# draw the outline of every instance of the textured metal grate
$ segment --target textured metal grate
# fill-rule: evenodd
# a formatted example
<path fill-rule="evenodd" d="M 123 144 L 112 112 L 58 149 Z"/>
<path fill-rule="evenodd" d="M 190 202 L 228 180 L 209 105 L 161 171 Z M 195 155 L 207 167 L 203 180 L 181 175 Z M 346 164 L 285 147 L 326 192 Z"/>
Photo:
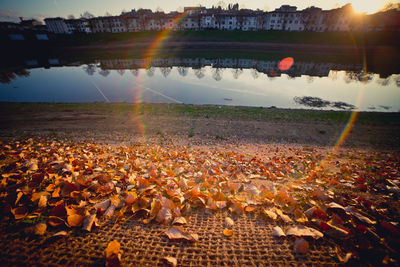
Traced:
<path fill-rule="evenodd" d="M 287 237 L 279 239 L 272 236 L 272 229 L 274 225 L 252 214 L 247 214 L 234 218 L 234 235 L 228 239 L 222 234 L 225 215 L 220 213 L 208 214 L 202 211 L 195 211 L 188 218 L 188 224 L 184 228 L 186 232 L 199 234 L 199 241 L 195 243 L 171 241 L 163 233 L 169 226 L 154 224 L 143 224 L 139 218 L 131 218 L 123 222 L 107 221 L 99 228 L 91 233 L 86 233 L 73 231 L 67 236 L 51 241 L 47 238 L 56 230 L 51 230 L 46 237 L 29 238 L 19 232 L 2 229 L 0 248 L 0 256 L 2 265 L 42 265 L 63 266 L 100 265 L 104 264 L 104 251 L 108 243 L 114 239 L 120 242 L 122 251 L 122 265 L 127 266 L 131 265 L 150 266 L 162 265 L 164 257 L 170 256 L 178 259 L 178 266 L 230 266 L 234 265 L 257 266 L 327 265 L 333 266 L 338 264 L 333 247 L 324 239 L 310 241 L 310 250 L 306 257 L 300 258 L 295 256 L 293 249 L 294 238 Z"/>

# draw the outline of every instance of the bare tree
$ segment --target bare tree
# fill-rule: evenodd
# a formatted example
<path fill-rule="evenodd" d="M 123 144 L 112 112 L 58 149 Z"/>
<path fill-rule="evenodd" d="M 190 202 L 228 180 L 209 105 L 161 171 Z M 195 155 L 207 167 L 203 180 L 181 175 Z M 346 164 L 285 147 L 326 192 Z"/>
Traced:
<path fill-rule="evenodd" d="M 80 15 L 80 18 L 86 18 L 87 19 L 94 18 L 94 15 L 91 13 L 87 11 L 84 12 L 84 13 Z"/>
<path fill-rule="evenodd" d="M 212 76 L 216 81 L 220 81 L 222 79 L 223 69 L 219 68 L 213 68 L 212 71 Z"/>
<path fill-rule="evenodd" d="M 148 76 L 149 77 L 153 77 L 155 73 L 155 69 L 153 67 L 149 67 L 146 71 L 146 72 Z"/>
<path fill-rule="evenodd" d="M 139 73 L 139 70 L 137 69 L 132 69 L 131 71 L 132 75 L 135 75 L 133 76 L 138 77 Z"/>
<path fill-rule="evenodd" d="M 117 72 L 119 74 L 122 76 L 124 75 L 125 71 L 124 69 L 118 69 Z"/>
<path fill-rule="evenodd" d="M 251 74 L 254 79 L 257 79 L 259 76 L 259 72 L 255 69 L 251 69 Z"/>
<path fill-rule="evenodd" d="M 234 79 L 238 79 L 238 77 L 244 72 L 242 71 L 244 70 L 240 69 L 236 68 L 238 69 L 232 69 L 232 72 Z"/>
<path fill-rule="evenodd" d="M 171 67 L 161 67 L 160 70 L 162 74 L 165 78 L 169 75 L 172 69 Z"/>
<path fill-rule="evenodd" d="M 103 76 L 103 77 L 107 77 L 110 73 L 110 71 L 108 70 L 103 69 L 99 71 L 99 74 Z"/>
<path fill-rule="evenodd" d="M 71 14 L 66 17 L 69 19 L 75 19 L 75 16 Z"/>
<path fill-rule="evenodd" d="M 112 16 L 112 14 L 107 11 L 105 14 L 105 16 Z"/>
<path fill-rule="evenodd" d="M 188 72 L 188 68 L 186 67 L 178 67 L 177 69 L 179 74 L 184 77 L 187 76 Z"/>
<path fill-rule="evenodd" d="M 96 71 L 96 65 L 94 64 L 87 64 L 87 65 L 83 67 L 83 69 L 88 75 L 92 76 Z"/>
<path fill-rule="evenodd" d="M 198 69 L 194 69 L 194 72 L 197 78 L 200 79 L 204 77 L 205 75 L 205 70 L 204 68 L 200 68 Z"/>

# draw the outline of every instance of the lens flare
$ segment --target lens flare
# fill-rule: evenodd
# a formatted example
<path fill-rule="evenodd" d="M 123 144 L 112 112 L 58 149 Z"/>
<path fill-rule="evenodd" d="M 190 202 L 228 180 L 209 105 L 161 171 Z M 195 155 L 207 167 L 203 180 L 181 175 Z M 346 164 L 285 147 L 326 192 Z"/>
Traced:
<path fill-rule="evenodd" d="M 146 90 L 163 97 L 171 101 L 178 103 L 182 103 L 181 101 L 165 95 L 153 89 L 144 86 L 144 82 L 139 80 L 138 83 L 132 84 L 131 90 L 136 92 L 135 97 L 135 104 L 134 113 L 138 117 L 133 119 L 138 124 L 137 128 L 142 136 L 146 136 L 146 124 L 143 116 L 145 111 L 143 107 L 143 94 Z M 169 24 L 168 28 L 159 32 L 157 36 L 144 54 L 145 66 L 146 70 L 151 67 L 151 59 L 163 48 L 163 44 L 171 37 L 171 32 L 178 27 L 176 27 L 185 17 L 189 15 L 189 11 L 184 12 L 172 20 Z M 138 77 L 139 79 L 143 76 L 139 75 Z"/>
<path fill-rule="evenodd" d="M 290 69 L 294 63 L 294 59 L 292 57 L 288 57 L 283 59 L 282 59 L 279 64 L 279 66 L 278 66 L 281 71 L 285 71 Z"/>

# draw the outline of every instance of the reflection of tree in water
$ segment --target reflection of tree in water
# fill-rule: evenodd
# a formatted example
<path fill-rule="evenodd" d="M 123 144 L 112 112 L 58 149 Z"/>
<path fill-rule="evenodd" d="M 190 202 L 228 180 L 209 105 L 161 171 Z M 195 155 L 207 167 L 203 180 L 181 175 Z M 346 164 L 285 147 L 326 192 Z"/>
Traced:
<path fill-rule="evenodd" d="M 339 75 L 338 73 L 339 72 L 335 70 L 331 70 L 329 73 L 328 77 L 333 81 L 336 81 L 337 80 Z"/>
<path fill-rule="evenodd" d="M 194 72 L 197 78 L 200 79 L 204 77 L 205 75 L 205 70 L 204 68 L 200 68 L 198 69 L 194 69 Z"/>
<path fill-rule="evenodd" d="M 124 69 L 118 69 L 117 72 L 119 74 L 122 76 L 124 75 L 125 71 Z"/>
<path fill-rule="evenodd" d="M 400 75 L 397 75 L 393 78 L 395 82 L 397 87 L 400 87 Z"/>
<path fill-rule="evenodd" d="M 357 81 L 361 82 L 368 83 L 372 81 L 374 76 L 372 73 L 364 73 L 364 71 L 360 70 L 362 71 L 346 71 L 344 80 L 345 80 L 346 83 L 351 83 L 349 82 Z"/>
<path fill-rule="evenodd" d="M 308 83 L 312 83 L 314 81 L 314 77 L 312 76 L 307 76 L 307 81 Z"/>
<path fill-rule="evenodd" d="M 188 72 L 188 68 L 186 67 L 178 67 L 177 69 L 179 74 L 184 77 L 187 76 Z"/>
<path fill-rule="evenodd" d="M 240 69 L 236 68 L 238 69 L 232 69 L 232 72 L 234 79 L 238 79 L 238 77 L 244 72 L 242 71 L 244 70 Z"/>
<path fill-rule="evenodd" d="M 138 77 L 139 73 L 139 70 L 137 69 L 132 69 L 131 71 L 132 75 L 135 75 L 133 76 Z"/>
<path fill-rule="evenodd" d="M 105 77 L 107 77 L 110 73 L 110 71 L 109 70 L 101 69 L 99 72 L 99 74 Z"/>
<path fill-rule="evenodd" d="M 165 78 L 171 73 L 172 67 L 161 67 L 160 70 L 162 74 Z"/>
<path fill-rule="evenodd" d="M 149 67 L 146 71 L 147 76 L 149 77 L 153 77 L 155 72 L 155 69 L 153 67 Z"/>
<path fill-rule="evenodd" d="M 212 71 L 212 76 L 216 81 L 220 81 L 222 78 L 223 69 L 219 68 L 213 68 Z"/>
<path fill-rule="evenodd" d="M 0 72 L 0 83 L 3 83 L 10 84 L 12 80 L 14 80 L 16 77 L 16 75 L 20 77 L 27 77 L 31 74 L 30 73 L 28 70 L 24 69 L 20 69 L 13 72 Z"/>
<path fill-rule="evenodd" d="M 259 76 L 259 72 L 255 69 L 251 69 L 251 74 L 254 79 L 257 79 Z"/>
<path fill-rule="evenodd" d="M 12 80 L 13 80 L 17 77 L 16 76 L 14 72 L 1 72 L 0 75 L 0 82 L 3 83 L 10 84 Z"/>
<path fill-rule="evenodd" d="M 96 66 L 93 64 L 87 64 L 87 65 L 83 67 L 83 69 L 88 75 L 92 76 L 96 71 Z"/>
<path fill-rule="evenodd" d="M 387 77 L 386 79 L 382 78 L 381 79 L 377 79 L 377 81 L 376 81 L 379 85 L 384 86 L 386 86 L 390 84 L 391 80 L 390 78 L 392 77 Z"/>
<path fill-rule="evenodd" d="M 339 101 L 337 102 L 333 102 L 326 100 L 324 100 L 318 97 L 306 96 L 302 96 L 304 97 L 294 97 L 294 99 L 295 103 L 306 106 L 310 107 L 321 108 L 328 107 L 328 106 L 339 109 L 346 109 L 350 110 L 355 108 L 355 106 L 354 105 Z"/>
<path fill-rule="evenodd" d="M 15 74 L 20 77 L 27 77 L 31 74 L 30 73 L 28 70 L 24 69 L 21 69 L 16 71 L 15 70 Z"/>

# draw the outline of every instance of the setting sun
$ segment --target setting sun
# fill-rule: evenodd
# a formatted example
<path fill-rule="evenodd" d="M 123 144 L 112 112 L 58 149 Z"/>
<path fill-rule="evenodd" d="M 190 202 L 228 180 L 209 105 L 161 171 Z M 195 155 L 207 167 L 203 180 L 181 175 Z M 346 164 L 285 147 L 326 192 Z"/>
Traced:
<path fill-rule="evenodd" d="M 376 12 L 384 6 L 387 2 L 387 1 L 378 0 L 372 1 L 358 0 L 356 0 L 351 2 L 356 13 L 366 13 L 371 14 Z"/>

